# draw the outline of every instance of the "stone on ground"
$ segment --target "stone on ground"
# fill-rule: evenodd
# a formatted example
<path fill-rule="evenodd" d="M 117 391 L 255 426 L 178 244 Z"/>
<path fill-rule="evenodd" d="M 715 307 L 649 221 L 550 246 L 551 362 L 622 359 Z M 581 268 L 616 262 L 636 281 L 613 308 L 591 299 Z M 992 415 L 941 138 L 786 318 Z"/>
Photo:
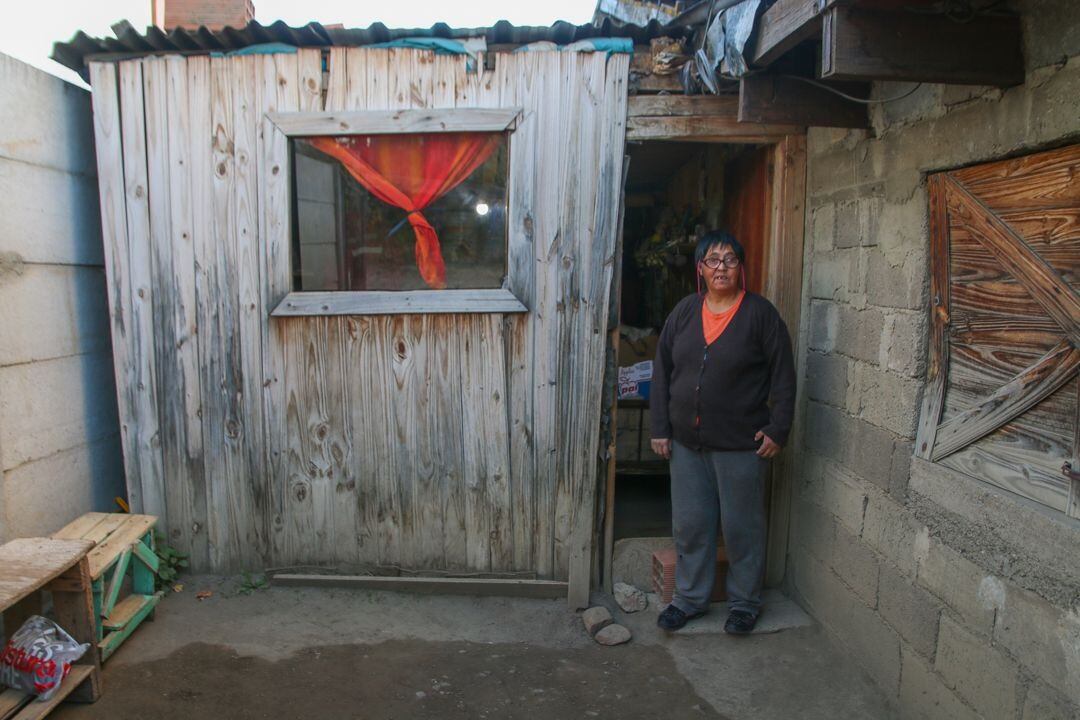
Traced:
<path fill-rule="evenodd" d="M 582 619 L 585 627 L 590 636 L 595 636 L 599 630 L 612 623 L 613 619 L 607 608 L 601 606 L 589 607 L 582 615 Z"/>
<path fill-rule="evenodd" d="M 598 631 L 594 637 L 595 641 L 602 645 L 618 645 L 628 642 L 631 638 L 631 632 L 624 626 L 617 624 L 610 624 Z"/>
<path fill-rule="evenodd" d="M 638 612 L 646 609 L 648 602 L 644 592 L 636 587 L 625 583 L 614 583 L 613 590 L 614 598 L 619 607 L 625 612 L 629 613 Z"/>

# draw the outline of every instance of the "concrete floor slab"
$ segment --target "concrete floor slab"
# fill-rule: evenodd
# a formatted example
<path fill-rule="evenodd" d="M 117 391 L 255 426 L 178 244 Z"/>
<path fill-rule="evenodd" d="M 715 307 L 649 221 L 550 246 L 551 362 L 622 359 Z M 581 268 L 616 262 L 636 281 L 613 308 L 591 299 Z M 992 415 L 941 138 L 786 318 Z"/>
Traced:
<path fill-rule="evenodd" d="M 586 634 L 578 614 L 567 611 L 564 601 L 407 595 L 339 589 L 273 588 L 240 595 L 236 581 L 210 577 L 184 578 L 184 591 L 165 598 L 153 623 L 145 623 L 104 667 L 104 698 L 91 706 L 66 706 L 54 716 L 68 720 L 83 718 L 260 717 L 326 718 L 607 717 L 631 718 L 704 717 L 750 720 L 769 718 L 892 718 L 890 709 L 867 675 L 832 645 L 818 626 L 802 626 L 770 634 L 737 638 L 715 633 L 663 633 L 657 629 L 652 611 L 615 618 L 634 630 L 634 640 L 619 647 L 599 647 Z M 200 602 L 194 595 L 203 589 L 214 595 Z"/>
<path fill-rule="evenodd" d="M 777 589 L 764 590 L 762 598 L 763 604 L 759 619 L 751 634 L 769 634 L 801 627 L 808 627 L 814 625 L 812 618 L 800 607 Z M 678 632 L 683 635 L 700 635 L 721 634 L 728 614 L 728 602 L 712 604 L 707 614 L 692 621 Z M 642 613 L 635 613 L 635 626 L 645 620 L 650 624 L 655 624 L 656 617 L 665 606 L 660 600 L 660 596 L 654 593 L 649 593 L 649 608 Z"/>

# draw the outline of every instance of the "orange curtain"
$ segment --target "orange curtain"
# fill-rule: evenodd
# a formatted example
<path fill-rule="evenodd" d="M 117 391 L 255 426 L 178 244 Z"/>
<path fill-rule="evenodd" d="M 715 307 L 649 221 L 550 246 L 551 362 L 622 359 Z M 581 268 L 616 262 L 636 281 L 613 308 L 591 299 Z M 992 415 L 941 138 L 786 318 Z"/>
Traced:
<path fill-rule="evenodd" d="M 416 237 L 415 250 L 416 261 L 421 276 L 430 287 L 440 289 L 446 287 L 446 272 L 437 232 L 420 211 L 461 183 L 489 158 L 501 139 L 501 135 L 488 133 L 435 133 L 423 135 L 417 134 L 309 138 L 311 145 L 320 151 L 338 160 L 359 183 L 380 200 L 405 210 Z"/>

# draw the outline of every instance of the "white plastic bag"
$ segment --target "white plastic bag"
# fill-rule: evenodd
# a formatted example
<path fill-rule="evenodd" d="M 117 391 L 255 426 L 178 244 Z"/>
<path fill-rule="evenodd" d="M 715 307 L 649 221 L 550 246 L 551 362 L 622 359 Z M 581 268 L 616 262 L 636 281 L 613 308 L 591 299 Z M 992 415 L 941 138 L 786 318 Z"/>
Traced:
<path fill-rule="evenodd" d="M 48 700 L 56 693 L 71 667 L 89 648 L 89 644 L 79 644 L 56 623 L 44 617 L 35 615 L 30 617 L 10 638 L 0 656 L 0 685 L 6 685 L 11 688 L 35 695 L 42 701 Z"/>

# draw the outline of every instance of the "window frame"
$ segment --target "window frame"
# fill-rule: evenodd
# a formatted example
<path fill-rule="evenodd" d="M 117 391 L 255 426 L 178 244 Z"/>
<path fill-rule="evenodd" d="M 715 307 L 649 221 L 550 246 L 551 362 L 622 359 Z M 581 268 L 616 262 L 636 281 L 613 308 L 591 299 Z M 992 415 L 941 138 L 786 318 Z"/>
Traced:
<path fill-rule="evenodd" d="M 294 137 L 397 134 L 421 134 L 451 132 L 501 132 L 507 134 L 507 152 L 510 163 L 513 134 L 521 114 L 521 107 L 498 108 L 408 109 L 388 111 L 310 112 L 270 112 L 264 116 L 273 132 L 273 155 L 283 160 L 285 185 L 291 186 L 293 171 L 288 143 Z M 517 313 L 529 311 L 521 299 L 524 289 L 513 287 L 512 273 L 508 273 L 501 288 L 490 289 L 294 291 L 290 282 L 270 313 L 272 317 L 454 313 Z M 291 200 L 285 204 L 283 222 L 288 238 L 287 248 L 268 246 L 271 265 L 279 268 L 292 278 L 292 230 L 294 209 Z M 515 255 L 526 248 L 509 240 L 510 223 L 507 219 L 507 268 L 522 262 Z M 507 205 L 511 206 L 514 190 L 507 175 Z M 284 257 L 273 256 L 283 251 Z"/>

